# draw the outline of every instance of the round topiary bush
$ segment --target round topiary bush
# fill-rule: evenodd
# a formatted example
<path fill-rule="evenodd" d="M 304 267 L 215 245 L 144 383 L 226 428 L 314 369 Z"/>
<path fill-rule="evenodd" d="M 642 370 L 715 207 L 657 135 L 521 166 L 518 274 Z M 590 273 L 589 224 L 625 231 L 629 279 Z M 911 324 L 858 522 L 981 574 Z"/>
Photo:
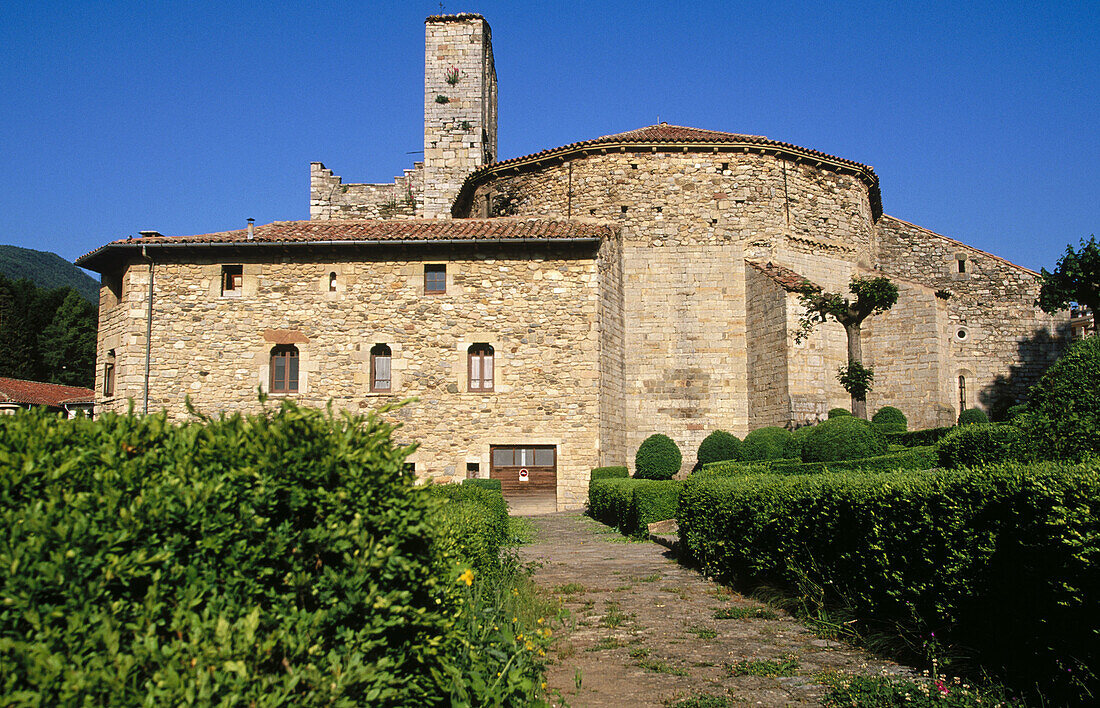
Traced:
<path fill-rule="evenodd" d="M 721 430 L 715 430 L 700 443 L 697 454 L 697 461 L 699 466 L 714 462 L 742 459 L 741 454 L 741 441 L 731 433 Z"/>
<path fill-rule="evenodd" d="M 807 436 L 813 428 L 813 425 L 808 425 L 792 430 L 784 449 L 784 457 L 790 459 L 801 459 L 802 453 L 802 446 Z"/>
<path fill-rule="evenodd" d="M 741 449 L 744 460 L 761 460 L 780 459 L 784 457 L 787 443 L 791 435 L 790 431 L 780 427 L 771 426 L 758 429 L 749 433 L 742 443 Z"/>
<path fill-rule="evenodd" d="M 1018 404 L 1009 407 L 1006 411 L 1005 416 L 1005 420 L 1010 422 L 1027 412 L 1029 407 L 1025 404 Z"/>
<path fill-rule="evenodd" d="M 1025 427 L 1025 440 L 1033 455 L 1042 459 L 1080 459 L 1090 454 L 1100 454 L 1100 404 L 1097 399 L 1100 388 L 1100 336 L 1094 335 L 1075 342 L 1044 374 L 1030 392 L 1027 412 L 1017 420 Z"/>
<path fill-rule="evenodd" d="M 852 414 L 849 410 L 842 408 L 837 407 L 829 410 L 827 417 L 830 419 L 838 417 L 847 416 L 852 416 Z"/>
<path fill-rule="evenodd" d="M 989 423 L 989 419 L 985 412 L 977 408 L 971 408 L 965 410 L 960 414 L 958 424 L 961 426 L 965 425 L 982 424 Z"/>
<path fill-rule="evenodd" d="M 842 416 L 824 421 L 810 430 L 802 444 L 802 460 L 809 462 L 823 462 L 863 458 L 880 455 L 886 453 L 886 444 L 882 435 L 867 421 L 851 416 Z"/>
<path fill-rule="evenodd" d="M 653 434 L 644 440 L 636 453 L 634 478 L 664 480 L 671 479 L 680 469 L 682 461 L 682 455 L 676 443 L 666 435 L 660 434 Z"/>
<path fill-rule="evenodd" d="M 877 411 L 872 418 L 872 422 L 884 433 L 901 433 L 907 431 L 907 419 L 900 409 L 890 406 L 884 406 Z"/>
<path fill-rule="evenodd" d="M 972 424 L 954 428 L 935 445 L 939 466 L 947 468 L 954 468 L 1002 462 L 1013 458 L 1013 448 L 1020 436 L 1020 429 L 1011 425 L 985 423 L 987 424 Z"/>

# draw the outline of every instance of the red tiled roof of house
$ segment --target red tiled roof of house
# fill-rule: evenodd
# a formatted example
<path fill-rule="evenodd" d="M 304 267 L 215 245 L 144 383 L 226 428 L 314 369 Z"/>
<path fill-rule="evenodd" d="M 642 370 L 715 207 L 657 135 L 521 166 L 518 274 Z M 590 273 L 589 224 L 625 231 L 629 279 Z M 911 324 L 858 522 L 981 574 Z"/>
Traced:
<path fill-rule="evenodd" d="M 881 195 L 878 178 L 871 166 L 811 149 L 761 136 L 709 130 L 661 123 L 629 131 L 577 142 L 527 155 L 488 164 L 474 171 L 467 179 L 455 200 L 457 204 L 467 198 L 474 185 L 486 176 L 513 167 L 535 163 L 550 157 L 564 157 L 577 152 L 614 145 L 677 146 L 695 151 L 715 146 L 738 147 L 749 150 L 775 151 L 791 158 L 855 174 L 868 186 L 872 208 L 876 219 L 882 214 Z"/>
<path fill-rule="evenodd" d="M 86 388 L 0 377 L 0 402 L 9 402 L 57 407 L 67 403 L 94 402 L 95 394 L 94 390 Z"/>
<path fill-rule="evenodd" d="M 768 262 L 764 264 L 746 259 L 746 263 L 777 283 L 780 287 L 789 292 L 800 292 L 808 285 L 812 287 L 818 287 L 808 279 L 787 267 Z"/>
<path fill-rule="evenodd" d="M 148 246 L 223 244 L 254 246 L 300 244 L 336 245 L 368 242 L 457 241 L 516 242 L 567 240 L 611 237 L 619 231 L 617 226 L 588 221 L 501 217 L 492 219 L 420 220 L 355 220 L 285 221 L 255 226 L 253 239 L 248 239 L 247 229 L 183 236 L 149 236 L 116 240 L 77 259 L 76 264 L 95 271 L 107 251 Z"/>

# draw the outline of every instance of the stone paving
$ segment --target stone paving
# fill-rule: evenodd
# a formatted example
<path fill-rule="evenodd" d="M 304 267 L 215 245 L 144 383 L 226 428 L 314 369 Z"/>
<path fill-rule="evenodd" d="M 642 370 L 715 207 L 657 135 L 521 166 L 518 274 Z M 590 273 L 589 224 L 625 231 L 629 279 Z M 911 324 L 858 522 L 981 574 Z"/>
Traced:
<path fill-rule="evenodd" d="M 903 674 L 909 670 L 831 640 L 822 639 L 787 614 L 747 598 L 677 563 L 669 549 L 652 542 L 633 541 L 575 511 L 529 517 L 539 532 L 533 543 L 520 549 L 523 559 L 538 563 L 534 581 L 560 599 L 571 615 L 555 644 L 547 679 L 550 690 L 557 690 L 570 706 L 672 706 L 680 700 L 705 696 L 722 697 L 734 703 L 769 706 L 818 705 L 825 688 L 815 682 L 814 675 L 826 671 Z M 733 675 L 739 662 L 773 661 L 787 676 Z M 763 664 L 741 664 L 756 673 L 770 673 Z M 738 619 L 719 619 L 722 615 L 744 615 Z"/>

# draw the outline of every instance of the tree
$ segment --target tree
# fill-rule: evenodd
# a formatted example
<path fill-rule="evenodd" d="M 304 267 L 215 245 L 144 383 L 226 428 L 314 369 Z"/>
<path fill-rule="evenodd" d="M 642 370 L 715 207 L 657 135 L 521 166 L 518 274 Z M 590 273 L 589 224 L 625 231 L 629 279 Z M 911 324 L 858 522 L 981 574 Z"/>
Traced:
<path fill-rule="evenodd" d="M 1080 251 L 1075 251 L 1071 245 L 1067 245 L 1065 253 L 1058 262 L 1053 274 L 1045 269 L 1040 270 L 1042 283 L 1038 300 L 1036 304 L 1045 312 L 1053 314 L 1074 303 L 1088 307 L 1093 315 L 1094 332 L 1100 333 L 1100 245 L 1097 241 L 1095 235 L 1091 235 L 1087 242 L 1082 239 L 1080 243 Z"/>
<path fill-rule="evenodd" d="M 43 329 L 39 338 L 39 350 L 50 381 L 66 385 L 90 387 L 94 384 L 97 324 L 96 319 L 96 308 L 73 289 L 68 289 L 68 293 L 56 311 L 50 323 Z"/>
<path fill-rule="evenodd" d="M 870 316 L 887 311 L 898 301 L 898 287 L 885 277 L 869 278 L 853 277 L 848 288 L 855 297 L 850 299 L 839 293 L 824 292 L 820 287 L 807 282 L 800 291 L 800 301 L 805 310 L 800 321 L 800 329 L 796 336 L 796 341 L 803 341 L 818 324 L 824 322 L 830 317 L 844 326 L 847 338 L 848 364 L 839 370 L 838 378 L 851 397 L 853 414 L 863 419 L 867 419 L 866 394 L 870 391 L 873 380 L 873 370 L 863 366 L 860 334 L 863 321 Z"/>

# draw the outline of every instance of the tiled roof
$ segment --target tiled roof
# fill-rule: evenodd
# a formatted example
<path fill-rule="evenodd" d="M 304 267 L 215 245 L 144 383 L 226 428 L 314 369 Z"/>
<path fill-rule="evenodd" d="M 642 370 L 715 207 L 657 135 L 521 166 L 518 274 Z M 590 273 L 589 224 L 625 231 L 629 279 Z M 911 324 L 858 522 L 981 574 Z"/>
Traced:
<path fill-rule="evenodd" d="M 93 402 L 96 394 L 92 389 L 55 384 L 0 377 L 0 402 L 9 402 L 57 407 L 67 403 Z"/>
<path fill-rule="evenodd" d="M 617 233 L 617 227 L 588 221 L 500 217 L 491 219 L 417 220 L 351 220 L 287 221 L 255 226 L 253 239 L 248 239 L 246 229 L 187 236 L 147 236 L 114 241 L 77 259 L 77 265 L 94 270 L 108 251 L 157 245 L 237 244 L 251 246 L 302 244 L 338 245 L 342 243 L 434 241 L 487 241 L 491 242 L 568 240 L 582 238 L 607 238 Z"/>
<path fill-rule="evenodd" d="M 762 150 L 784 154 L 791 158 L 855 174 L 868 186 L 873 211 L 876 219 L 882 213 L 881 198 L 878 178 L 871 166 L 815 150 L 775 140 L 762 136 L 708 130 L 661 123 L 629 131 L 577 142 L 527 155 L 488 164 L 471 173 L 459 193 L 456 204 L 461 202 L 485 176 L 528 164 L 537 164 L 546 158 L 570 156 L 574 153 L 613 146 L 675 146 L 694 151 L 722 146 L 731 149 L 738 148 L 751 151 Z"/>
<path fill-rule="evenodd" d="M 807 286 L 818 287 L 808 279 L 787 267 L 768 262 L 764 264 L 746 259 L 746 263 L 777 283 L 780 287 L 789 292 L 800 292 Z"/>

